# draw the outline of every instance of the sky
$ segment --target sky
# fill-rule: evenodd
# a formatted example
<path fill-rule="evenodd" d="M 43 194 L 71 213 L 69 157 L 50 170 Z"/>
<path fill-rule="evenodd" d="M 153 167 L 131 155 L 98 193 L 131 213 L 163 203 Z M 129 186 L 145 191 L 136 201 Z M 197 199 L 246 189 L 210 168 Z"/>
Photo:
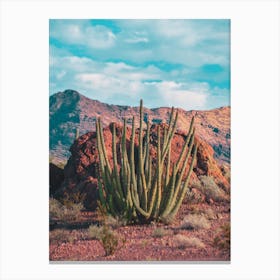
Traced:
<path fill-rule="evenodd" d="M 139 100 L 143 99 L 145 107 L 153 108 L 174 106 L 188 110 L 206 110 L 230 105 L 230 20 L 217 19 L 201 20 L 168 20 L 164 19 L 146 20 L 55 20 L 49 21 L 50 82 L 49 87 L 50 95 L 68 89 L 73 89 L 90 98 L 111 104 L 135 106 L 139 106 Z"/>

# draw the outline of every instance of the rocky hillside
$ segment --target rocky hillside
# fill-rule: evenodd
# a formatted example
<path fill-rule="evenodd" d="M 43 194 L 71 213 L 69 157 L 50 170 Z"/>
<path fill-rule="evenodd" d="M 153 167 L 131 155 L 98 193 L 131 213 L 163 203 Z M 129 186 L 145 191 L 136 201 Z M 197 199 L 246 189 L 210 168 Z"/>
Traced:
<path fill-rule="evenodd" d="M 90 99 L 73 90 L 67 90 L 50 96 L 49 106 L 50 128 L 50 154 L 51 160 L 55 163 L 66 161 L 70 156 L 69 150 L 75 139 L 77 130 L 80 136 L 90 131 L 95 131 L 95 119 L 102 116 L 103 127 L 107 126 L 112 122 L 120 123 L 125 116 L 128 120 L 128 125 L 131 123 L 133 114 L 136 117 L 139 113 L 139 107 L 111 105 L 99 102 L 100 101 Z M 196 115 L 196 119 L 195 123 L 197 136 L 211 145 L 214 151 L 214 157 L 220 162 L 228 164 L 230 161 L 230 107 L 222 107 L 217 109 L 206 111 L 186 111 L 179 108 L 178 131 L 185 133 L 188 129 L 192 115 Z M 169 119 L 170 108 L 162 108 L 149 109 L 145 108 L 144 112 L 151 122 L 155 124 L 164 123 Z"/>

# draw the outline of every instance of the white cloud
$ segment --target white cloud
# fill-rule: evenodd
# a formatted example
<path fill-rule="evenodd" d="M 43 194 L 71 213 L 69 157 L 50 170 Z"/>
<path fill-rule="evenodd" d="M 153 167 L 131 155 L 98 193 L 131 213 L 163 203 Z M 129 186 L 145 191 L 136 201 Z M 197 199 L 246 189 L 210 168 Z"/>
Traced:
<path fill-rule="evenodd" d="M 86 21 L 82 24 L 80 24 L 80 21 L 76 23 L 69 23 L 69 21 L 59 21 L 54 24 L 56 24 L 55 28 L 52 28 L 50 33 L 51 37 L 59 40 L 69 44 L 82 45 L 86 46 L 90 48 L 101 49 L 105 49 L 113 47 L 115 43 L 116 37 L 112 31 L 105 26 L 99 25 L 92 26 Z"/>
<path fill-rule="evenodd" d="M 98 94 L 102 101 L 112 103 L 112 99 L 116 101 L 113 103 L 121 104 L 122 100 L 126 105 L 128 101 L 131 104 L 138 104 L 140 98 L 144 98 L 146 106 L 150 107 L 173 106 L 188 109 L 201 109 L 206 105 L 208 94 L 208 90 L 199 90 L 195 91 L 195 86 L 189 90 L 184 87 L 189 86 L 193 86 L 181 83 L 177 83 L 173 81 L 149 82 L 141 81 L 139 80 L 121 79 L 104 74 L 96 73 L 85 73 L 76 75 L 76 80 L 84 85 L 88 89 L 94 93 Z"/>
<path fill-rule="evenodd" d="M 64 71 L 61 71 L 56 74 L 56 78 L 59 80 L 63 78 L 66 74 L 68 72 Z"/>

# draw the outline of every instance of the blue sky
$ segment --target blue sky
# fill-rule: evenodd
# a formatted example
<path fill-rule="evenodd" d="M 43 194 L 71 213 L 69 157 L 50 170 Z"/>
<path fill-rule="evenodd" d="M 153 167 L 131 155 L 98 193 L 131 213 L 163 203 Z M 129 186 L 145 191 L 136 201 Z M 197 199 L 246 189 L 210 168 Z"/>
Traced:
<path fill-rule="evenodd" d="M 194 109 L 205 110 L 230 105 L 230 20 L 207 20 L 50 20 L 50 95 L 66 89 L 76 90 L 88 97 L 112 104 L 138 106 L 140 98 L 144 99 L 144 106 L 152 108 L 166 106 L 174 106 L 189 110 Z"/>

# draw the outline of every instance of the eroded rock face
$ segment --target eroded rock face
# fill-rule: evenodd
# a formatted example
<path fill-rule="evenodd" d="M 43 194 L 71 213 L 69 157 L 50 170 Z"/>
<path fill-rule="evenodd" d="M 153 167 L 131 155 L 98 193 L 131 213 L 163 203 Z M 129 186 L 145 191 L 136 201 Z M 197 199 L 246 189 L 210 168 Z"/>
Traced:
<path fill-rule="evenodd" d="M 86 195 L 84 203 L 88 209 L 95 209 L 97 205 L 97 201 L 98 195 L 97 188 L 98 162 L 99 164 L 98 153 L 96 146 L 96 132 L 89 132 L 78 138 L 71 147 L 71 155 L 64 170 L 65 179 L 61 188 L 57 191 L 57 195 L 61 195 L 66 192 L 67 193 L 80 192 Z M 192 173 L 191 180 L 197 180 L 199 175 L 214 176 L 216 183 L 224 185 L 229 189 L 229 183 L 224 177 L 220 168 L 214 158 L 214 151 L 211 146 L 198 137 L 195 138 L 198 144 L 197 160 Z M 181 132 L 177 132 L 174 136 L 171 143 L 171 170 L 174 163 L 176 163 L 179 157 L 187 135 Z M 156 164 L 157 136 L 157 129 L 158 125 L 153 125 L 151 128 L 150 141 L 150 154 L 152 157 L 154 165 Z M 103 130 L 105 144 L 109 161 L 112 165 L 112 141 L 111 124 Z M 123 129 L 121 125 L 116 125 L 117 148 L 119 147 Z M 131 128 L 127 128 L 126 138 L 127 140 L 127 150 L 130 151 L 130 146 Z M 139 130 L 136 130 L 135 143 L 135 161 L 137 161 L 138 140 Z M 160 124 L 163 132 L 163 127 L 167 124 Z M 120 158 L 118 160 L 120 164 Z"/>

